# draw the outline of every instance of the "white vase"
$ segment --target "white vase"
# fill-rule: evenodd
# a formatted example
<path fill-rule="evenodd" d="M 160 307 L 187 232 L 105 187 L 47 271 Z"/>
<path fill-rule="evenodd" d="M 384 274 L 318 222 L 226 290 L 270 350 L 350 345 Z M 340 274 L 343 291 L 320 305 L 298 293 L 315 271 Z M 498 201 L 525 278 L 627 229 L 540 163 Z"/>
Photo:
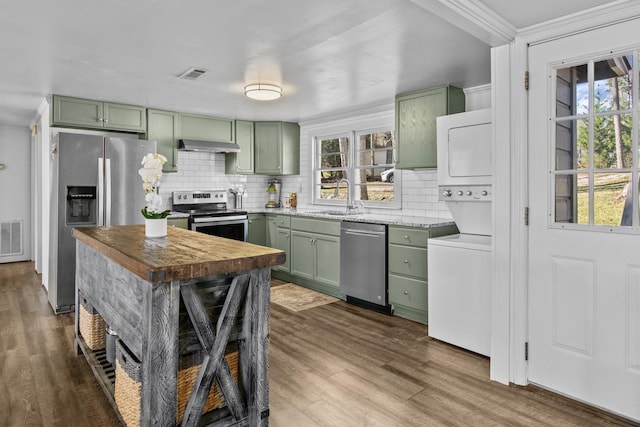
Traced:
<path fill-rule="evenodd" d="M 167 235 L 167 218 L 155 219 L 151 219 L 145 218 L 145 236 L 150 238 L 163 237 Z"/>

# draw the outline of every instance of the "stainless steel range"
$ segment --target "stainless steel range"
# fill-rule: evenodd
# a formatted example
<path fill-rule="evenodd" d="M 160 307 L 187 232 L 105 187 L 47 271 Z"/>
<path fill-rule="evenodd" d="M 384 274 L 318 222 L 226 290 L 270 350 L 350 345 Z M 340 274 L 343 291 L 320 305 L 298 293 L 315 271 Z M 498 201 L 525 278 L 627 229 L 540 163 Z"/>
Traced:
<path fill-rule="evenodd" d="M 173 210 L 176 212 L 189 214 L 188 222 L 190 230 L 201 232 L 211 235 L 242 241 L 246 241 L 248 229 L 248 217 L 246 211 L 232 209 L 228 209 L 227 202 L 227 193 L 225 189 L 217 189 L 202 191 L 179 191 L 173 192 Z"/>

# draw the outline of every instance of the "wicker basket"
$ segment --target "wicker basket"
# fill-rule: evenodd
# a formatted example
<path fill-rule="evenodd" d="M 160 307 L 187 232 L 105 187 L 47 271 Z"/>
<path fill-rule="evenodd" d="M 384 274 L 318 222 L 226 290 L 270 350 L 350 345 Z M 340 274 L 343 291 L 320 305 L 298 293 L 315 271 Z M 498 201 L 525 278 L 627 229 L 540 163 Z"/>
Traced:
<path fill-rule="evenodd" d="M 91 350 L 98 350 L 106 348 L 106 333 L 107 325 L 102 317 L 86 299 L 81 295 L 79 295 L 80 306 L 79 311 L 79 329 L 80 333 L 87 345 Z"/>
<path fill-rule="evenodd" d="M 141 363 L 128 350 L 121 340 L 117 340 L 116 344 L 115 393 L 115 401 L 123 420 L 127 426 L 140 426 L 140 405 L 142 385 Z M 185 411 L 203 359 L 203 353 L 195 353 L 180 357 L 177 383 L 177 424 L 181 422 Z M 211 388 L 210 393 L 203 409 L 203 414 L 225 405 L 224 398 L 216 380 Z M 225 356 L 235 381 L 238 382 L 238 354 L 236 346 L 229 346 Z"/>

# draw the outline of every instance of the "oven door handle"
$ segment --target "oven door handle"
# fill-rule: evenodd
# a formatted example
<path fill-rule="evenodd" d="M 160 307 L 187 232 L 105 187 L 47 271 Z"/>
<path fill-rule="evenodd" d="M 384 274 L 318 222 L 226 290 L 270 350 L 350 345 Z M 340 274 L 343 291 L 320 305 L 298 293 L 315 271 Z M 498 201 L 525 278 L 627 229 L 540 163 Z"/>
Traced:
<path fill-rule="evenodd" d="M 249 219 L 246 215 L 238 215 L 236 216 L 212 217 L 194 217 L 192 223 L 206 223 L 223 225 L 231 223 L 231 222 L 246 221 Z"/>

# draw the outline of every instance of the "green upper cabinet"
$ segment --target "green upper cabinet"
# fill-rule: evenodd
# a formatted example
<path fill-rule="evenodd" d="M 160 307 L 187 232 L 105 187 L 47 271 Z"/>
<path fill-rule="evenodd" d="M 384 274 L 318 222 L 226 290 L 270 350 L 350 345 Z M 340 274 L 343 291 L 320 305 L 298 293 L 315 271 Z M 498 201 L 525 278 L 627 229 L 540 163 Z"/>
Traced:
<path fill-rule="evenodd" d="M 254 174 L 254 122 L 237 120 L 235 122 L 235 141 L 239 146 L 241 151 L 238 153 L 227 153 L 225 156 L 225 172 L 228 174 Z"/>
<path fill-rule="evenodd" d="M 146 111 L 144 107 L 76 98 L 54 95 L 52 105 L 51 126 L 64 126 L 94 129 L 127 131 L 141 133 L 146 132 Z"/>
<path fill-rule="evenodd" d="M 295 175 L 299 174 L 300 159 L 300 130 L 298 124 L 286 122 L 256 122 L 254 130 L 254 146 L 255 158 L 254 171 L 257 174 L 268 175 Z"/>
<path fill-rule="evenodd" d="M 180 138 L 206 141 L 229 142 L 234 142 L 234 120 L 194 114 L 180 113 Z"/>
<path fill-rule="evenodd" d="M 179 113 L 168 111 L 149 109 L 147 111 L 147 120 L 148 126 L 146 138 L 157 141 L 157 152 L 165 156 L 167 160 L 163 167 L 163 172 L 176 172 L 178 159 L 177 148 L 177 139 L 180 132 L 180 128 Z"/>
<path fill-rule="evenodd" d="M 399 169 L 430 168 L 437 168 L 437 156 L 436 117 L 443 115 L 463 112 L 465 108 L 465 97 L 462 89 L 451 86 L 444 86 L 436 88 L 397 95 L 395 106 L 397 153 L 395 167 Z"/>

